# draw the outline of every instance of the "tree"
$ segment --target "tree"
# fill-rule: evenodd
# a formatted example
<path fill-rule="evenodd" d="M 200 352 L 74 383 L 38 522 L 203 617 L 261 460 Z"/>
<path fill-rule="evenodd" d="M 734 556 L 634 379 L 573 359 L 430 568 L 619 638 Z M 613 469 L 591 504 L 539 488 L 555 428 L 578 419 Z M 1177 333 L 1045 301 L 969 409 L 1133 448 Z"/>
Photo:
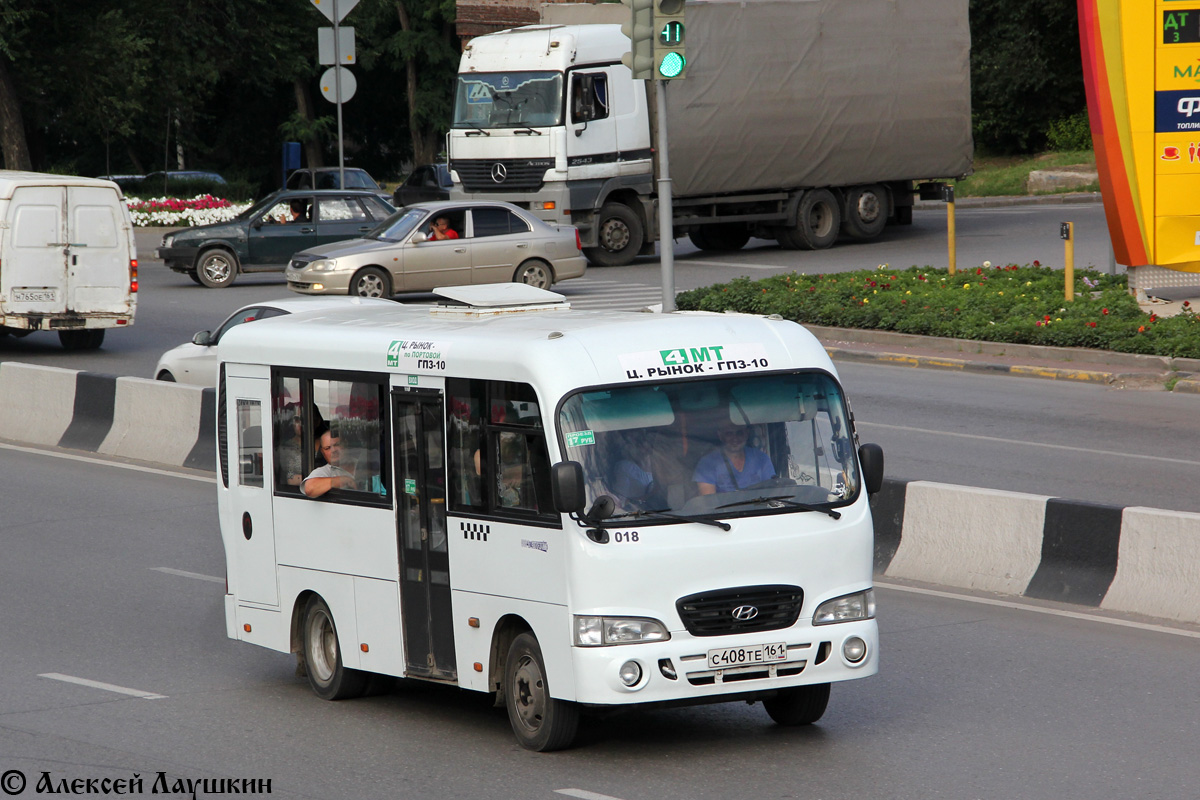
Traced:
<path fill-rule="evenodd" d="M 1027 153 L 1043 148 L 1050 123 L 1075 114 L 1085 107 L 1076 5 L 1075 0 L 970 0 L 972 111 L 976 144 L 1003 153 Z"/>

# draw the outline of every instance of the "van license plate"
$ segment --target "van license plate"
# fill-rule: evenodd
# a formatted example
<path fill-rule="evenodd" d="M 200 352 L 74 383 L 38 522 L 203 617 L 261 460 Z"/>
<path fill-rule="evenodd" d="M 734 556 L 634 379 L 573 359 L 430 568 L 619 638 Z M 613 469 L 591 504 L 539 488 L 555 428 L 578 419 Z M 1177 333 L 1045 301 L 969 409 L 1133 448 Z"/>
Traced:
<path fill-rule="evenodd" d="M 11 290 L 11 300 L 14 302 L 55 302 L 57 298 L 57 290 L 52 288 L 41 288 L 37 289 L 23 288 L 15 288 Z"/>
<path fill-rule="evenodd" d="M 755 646 L 714 649 L 707 652 L 707 663 L 710 668 L 718 669 L 783 661 L 787 659 L 787 643 L 770 643 Z"/>

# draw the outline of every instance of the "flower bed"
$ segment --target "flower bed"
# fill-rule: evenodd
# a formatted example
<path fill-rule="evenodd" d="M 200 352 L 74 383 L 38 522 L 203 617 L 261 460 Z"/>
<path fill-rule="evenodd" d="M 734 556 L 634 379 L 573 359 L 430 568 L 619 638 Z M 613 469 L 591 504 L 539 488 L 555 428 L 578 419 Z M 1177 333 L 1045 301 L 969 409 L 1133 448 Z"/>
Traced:
<path fill-rule="evenodd" d="M 189 227 L 227 221 L 235 217 L 252 204 L 236 204 L 224 199 L 215 198 L 210 195 L 200 195 L 190 199 L 168 198 L 157 198 L 143 199 L 130 197 L 126 200 L 135 226 Z"/>
<path fill-rule="evenodd" d="M 1040 266 L 1036 260 L 1033 265 L 980 266 L 957 271 L 952 277 L 946 270 L 914 266 L 900 271 L 881 264 L 878 268 L 838 274 L 806 275 L 794 273 L 754 281 L 746 278 L 678 294 L 679 309 L 777 314 L 796 322 L 999 342 L 1084 347 L 1167 356 L 1200 358 L 1200 321 L 1188 303 L 1179 315 L 1165 318 L 1143 312 L 1128 291 L 1125 275 L 1104 275 L 1092 270 L 1076 270 L 1075 300 L 1066 303 L 1063 271 Z"/>

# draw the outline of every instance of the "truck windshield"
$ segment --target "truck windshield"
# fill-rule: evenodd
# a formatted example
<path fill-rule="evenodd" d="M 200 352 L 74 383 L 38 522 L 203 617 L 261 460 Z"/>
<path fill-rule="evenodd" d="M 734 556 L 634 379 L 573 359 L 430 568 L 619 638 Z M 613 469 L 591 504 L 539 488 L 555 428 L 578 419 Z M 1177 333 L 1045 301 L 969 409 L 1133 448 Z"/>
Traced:
<path fill-rule="evenodd" d="M 850 416 L 840 388 L 832 376 L 820 371 L 785 374 L 761 374 L 654 385 L 630 385 L 579 392 L 562 403 L 558 421 L 567 459 L 583 465 L 589 509 L 598 497 L 609 495 L 617 507 L 610 519 L 619 524 L 640 517 L 639 524 L 657 520 L 653 512 L 704 518 L 825 510 L 855 501 L 860 489 Z"/>
<path fill-rule="evenodd" d="M 458 76 L 453 127 L 463 129 L 514 128 L 555 126 L 561 124 L 562 108 L 562 74 L 557 72 L 507 72 L 503 73 L 471 73 Z"/>

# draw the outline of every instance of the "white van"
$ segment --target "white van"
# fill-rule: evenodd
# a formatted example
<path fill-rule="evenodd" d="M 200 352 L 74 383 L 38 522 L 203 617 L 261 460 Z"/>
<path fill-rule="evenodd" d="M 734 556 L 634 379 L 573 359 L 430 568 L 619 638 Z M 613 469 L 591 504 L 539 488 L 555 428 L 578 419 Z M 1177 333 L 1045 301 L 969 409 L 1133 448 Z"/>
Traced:
<path fill-rule="evenodd" d="M 873 529 L 868 497 L 883 481 L 882 449 L 859 441 L 832 361 L 812 334 L 791 321 L 724 314 L 645 314 L 572 310 L 561 295 L 520 284 L 441 288 L 442 304 L 433 308 L 390 304 L 295 313 L 235 327 L 220 340 L 217 412 L 219 518 L 227 562 L 226 620 L 228 637 L 297 655 L 315 693 L 328 700 L 362 695 L 371 673 L 425 680 L 496 695 L 521 746 L 542 752 L 571 745 L 582 711 L 759 700 L 780 725 L 810 725 L 825 712 L 832 684 L 876 674 L 879 642 L 873 587 Z"/>
<path fill-rule="evenodd" d="M 0 170 L 0 334 L 26 335 L 39 330 L 58 331 L 62 345 L 68 349 L 94 349 L 101 346 L 106 328 L 132 325 L 136 308 L 137 263 L 132 221 L 120 189 L 114 182 L 90 178 Z"/>

